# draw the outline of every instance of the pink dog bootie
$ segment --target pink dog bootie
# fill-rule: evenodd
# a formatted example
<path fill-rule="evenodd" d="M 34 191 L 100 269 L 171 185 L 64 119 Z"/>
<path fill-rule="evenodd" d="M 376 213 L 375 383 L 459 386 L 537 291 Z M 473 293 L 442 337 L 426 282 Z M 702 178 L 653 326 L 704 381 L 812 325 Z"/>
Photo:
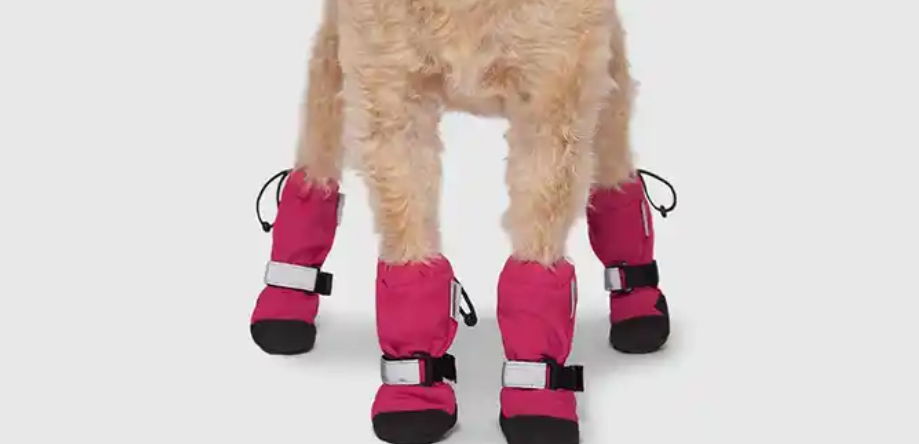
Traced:
<path fill-rule="evenodd" d="M 610 293 L 610 326 L 609 340 L 614 349 L 624 353 L 636 354 L 651 353 L 663 347 L 670 335 L 669 311 L 666 298 L 659 288 L 659 275 L 657 263 L 654 256 L 654 228 L 644 175 L 650 176 L 659 180 L 670 188 L 674 202 L 669 208 L 655 207 L 664 217 L 676 207 L 676 194 L 672 185 L 658 176 L 645 170 L 638 170 L 638 177 L 633 181 L 622 185 L 621 190 L 609 189 L 596 189 L 592 191 L 587 216 L 590 242 L 594 251 L 605 267 L 605 287 Z"/>
<path fill-rule="evenodd" d="M 332 274 L 320 270 L 332 247 L 341 212 L 344 196 L 339 193 L 337 185 L 328 190 L 310 187 L 302 170 L 285 170 L 272 177 L 262 188 L 256 204 L 257 214 L 264 232 L 273 231 L 272 251 L 265 273 L 265 287 L 259 296 L 251 317 L 250 330 L 254 342 L 266 353 L 277 355 L 292 355 L 306 353 L 313 348 L 316 336 L 315 320 L 319 306 L 319 295 L 331 295 Z M 274 225 L 262 220 L 259 205 L 262 195 L 273 180 L 279 180 L 276 197 L 278 204 L 277 217 Z M 285 177 L 289 177 L 286 184 L 281 188 Z"/>
<path fill-rule="evenodd" d="M 457 382 L 455 358 L 447 352 L 454 340 L 461 316 L 467 326 L 474 326 L 477 322 L 475 311 L 468 296 L 454 276 L 452 268 L 446 258 L 440 257 L 427 264 L 391 265 L 378 262 L 376 298 L 377 328 L 379 343 L 383 353 L 381 361 L 381 375 L 383 382 L 376 395 L 371 413 L 374 430 L 379 439 L 394 444 L 427 444 L 439 441 L 451 431 L 457 422 L 457 409 L 454 391 L 447 381 Z M 464 301 L 469 310 L 461 308 Z"/>
<path fill-rule="evenodd" d="M 506 357 L 502 378 L 500 426 L 509 444 L 579 444 L 579 429 L 575 392 L 583 391 L 583 368 L 579 366 L 565 366 L 573 341 L 577 301 L 577 288 L 574 265 L 562 260 L 550 268 L 509 258 L 499 278 L 498 289 L 498 321 Z"/>

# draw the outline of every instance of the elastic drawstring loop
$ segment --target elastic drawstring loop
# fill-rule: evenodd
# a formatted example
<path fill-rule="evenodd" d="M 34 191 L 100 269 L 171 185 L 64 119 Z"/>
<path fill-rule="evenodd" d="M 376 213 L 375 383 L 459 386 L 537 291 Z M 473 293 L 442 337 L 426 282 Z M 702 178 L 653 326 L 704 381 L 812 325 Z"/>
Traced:
<path fill-rule="evenodd" d="M 273 224 L 266 221 L 262 218 L 260 206 L 263 195 L 272 182 L 278 180 L 276 192 L 276 203 L 279 207 L 283 185 L 285 180 L 293 170 L 287 169 L 277 173 L 265 182 L 257 196 L 256 203 L 256 212 L 258 220 L 263 231 L 266 233 L 270 232 L 273 227 Z"/>
<path fill-rule="evenodd" d="M 649 202 L 654 209 L 660 213 L 662 217 L 666 218 L 668 214 L 676 208 L 677 202 L 677 194 L 673 185 L 668 181 L 656 174 L 646 170 L 638 169 L 637 171 L 642 178 L 642 187 Z M 659 206 L 655 204 L 651 197 L 645 182 L 644 176 L 648 176 L 655 179 L 664 184 L 669 188 L 672 196 L 672 203 L 669 207 Z"/>

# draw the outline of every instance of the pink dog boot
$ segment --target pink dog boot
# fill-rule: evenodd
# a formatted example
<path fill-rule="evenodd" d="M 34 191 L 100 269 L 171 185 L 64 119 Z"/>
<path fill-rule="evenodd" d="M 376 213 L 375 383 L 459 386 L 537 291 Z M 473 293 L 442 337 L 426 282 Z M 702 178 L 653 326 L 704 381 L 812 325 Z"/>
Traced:
<path fill-rule="evenodd" d="M 440 441 L 453 429 L 457 420 L 456 398 L 452 386 L 445 381 L 456 381 L 455 357 L 447 353 L 454 339 L 460 316 L 469 327 L 477 323 L 475 312 L 464 290 L 455 278 L 451 265 L 445 258 L 440 257 L 427 264 L 389 265 L 382 262 L 378 264 L 376 304 L 378 337 L 383 354 L 381 361 L 381 374 L 383 382 L 377 393 L 372 408 L 372 422 L 376 436 L 386 442 L 396 444 L 426 444 Z M 464 301 L 468 307 L 468 312 L 460 307 Z"/>
<path fill-rule="evenodd" d="M 577 288 L 574 265 L 563 260 L 548 268 L 536 263 L 527 263 L 509 258 L 499 279 L 498 288 L 498 321 L 506 357 L 502 380 L 500 425 L 508 444 L 579 444 L 579 428 L 575 392 L 583 391 L 583 368 L 579 366 L 565 366 L 573 341 L 577 301 Z"/>
<path fill-rule="evenodd" d="M 264 231 L 274 230 L 271 256 L 265 272 L 265 287 L 259 296 L 251 318 L 250 329 L 253 340 L 266 353 L 277 355 L 294 355 L 308 352 L 313 348 L 316 336 L 315 320 L 319 305 L 319 295 L 331 294 L 332 275 L 320 269 L 331 249 L 339 219 L 344 196 L 339 194 L 337 185 L 327 190 L 310 187 L 302 170 L 284 170 L 273 177 L 262 187 L 257 204 L 257 215 Z M 265 190 L 275 180 L 279 180 L 276 197 L 278 204 L 277 216 L 274 226 L 262 220 L 258 205 Z M 282 192 L 282 184 L 286 176 L 290 177 Z"/>
<path fill-rule="evenodd" d="M 654 229 L 646 185 L 643 176 L 648 175 L 661 181 L 669 187 L 673 196 L 673 203 L 669 208 L 655 207 L 664 217 L 676 207 L 676 194 L 672 184 L 654 174 L 643 170 L 638 170 L 639 176 L 633 181 L 622 185 L 621 190 L 609 189 L 596 189 L 592 191 L 587 217 L 590 242 L 594 251 L 605 267 L 605 287 L 610 293 L 610 328 L 609 341 L 616 350 L 625 353 L 638 354 L 655 352 L 665 344 L 670 334 L 669 310 L 665 296 L 658 287 L 659 281 L 658 267 L 654 257 Z"/>

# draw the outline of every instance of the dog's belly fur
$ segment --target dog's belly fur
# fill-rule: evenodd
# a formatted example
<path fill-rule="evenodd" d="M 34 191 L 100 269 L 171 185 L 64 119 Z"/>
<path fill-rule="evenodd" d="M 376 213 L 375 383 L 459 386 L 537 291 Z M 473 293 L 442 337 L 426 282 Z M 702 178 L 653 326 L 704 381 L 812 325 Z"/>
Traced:
<path fill-rule="evenodd" d="M 374 16 L 399 28 L 389 36 L 404 39 L 409 49 L 401 55 L 409 70 L 423 75 L 425 92 L 440 95 L 447 109 L 488 116 L 502 116 L 508 95 L 524 93 L 515 83 L 521 70 L 553 70 L 552 66 L 538 66 L 532 59 L 532 54 L 572 51 L 577 52 L 578 38 L 601 24 L 613 9 L 614 0 L 340 0 L 347 2 L 352 9 L 373 10 Z"/>
<path fill-rule="evenodd" d="M 419 37 L 414 44 L 424 65 L 424 71 L 432 73 L 431 84 L 443 98 L 446 107 L 452 110 L 492 116 L 502 114 L 504 99 L 507 90 L 509 59 L 505 56 L 508 45 L 500 24 L 507 22 L 511 4 L 524 2 L 514 1 L 505 2 L 493 0 L 421 0 L 413 3 L 412 16 Z"/>

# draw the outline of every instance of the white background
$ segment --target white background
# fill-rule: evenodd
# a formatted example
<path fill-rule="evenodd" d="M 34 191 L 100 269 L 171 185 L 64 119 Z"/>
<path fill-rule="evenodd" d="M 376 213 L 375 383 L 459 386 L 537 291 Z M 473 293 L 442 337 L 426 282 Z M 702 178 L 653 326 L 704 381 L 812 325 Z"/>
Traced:
<path fill-rule="evenodd" d="M 254 198 L 264 179 L 292 162 L 308 52 L 320 9 L 320 1 L 50 1 L 2 0 L 0 9 L 0 443 L 373 443 L 369 407 L 379 381 L 373 317 L 374 238 L 363 185 L 350 174 L 344 186 L 350 200 L 327 269 L 336 272 L 336 293 L 322 305 L 318 346 L 312 354 L 291 360 L 263 355 L 249 339 L 248 323 L 271 244 L 254 219 Z M 916 443 L 917 400 L 916 180 L 917 34 L 910 1 L 854 1 L 621 0 L 635 75 L 642 83 L 633 135 L 641 166 L 661 174 L 678 186 L 679 206 L 669 219 L 657 219 L 659 259 L 675 327 L 669 348 L 653 356 L 628 357 L 607 347 L 606 303 L 599 264 L 588 247 L 583 220 L 575 228 L 569 245 L 578 270 L 582 300 L 573 361 L 587 366 L 588 390 L 581 398 L 584 443 L 732 442 L 737 443 Z M 460 429 L 449 440 L 455 444 L 502 443 L 496 420 L 501 350 L 494 314 L 496 280 L 510 247 L 498 223 L 505 206 L 503 123 L 451 114 L 442 127 L 446 142 L 443 228 L 446 251 L 484 318 L 478 328 L 461 330 L 453 351 L 459 358 Z M 654 189 L 654 198 L 666 203 L 665 190 Z"/>

